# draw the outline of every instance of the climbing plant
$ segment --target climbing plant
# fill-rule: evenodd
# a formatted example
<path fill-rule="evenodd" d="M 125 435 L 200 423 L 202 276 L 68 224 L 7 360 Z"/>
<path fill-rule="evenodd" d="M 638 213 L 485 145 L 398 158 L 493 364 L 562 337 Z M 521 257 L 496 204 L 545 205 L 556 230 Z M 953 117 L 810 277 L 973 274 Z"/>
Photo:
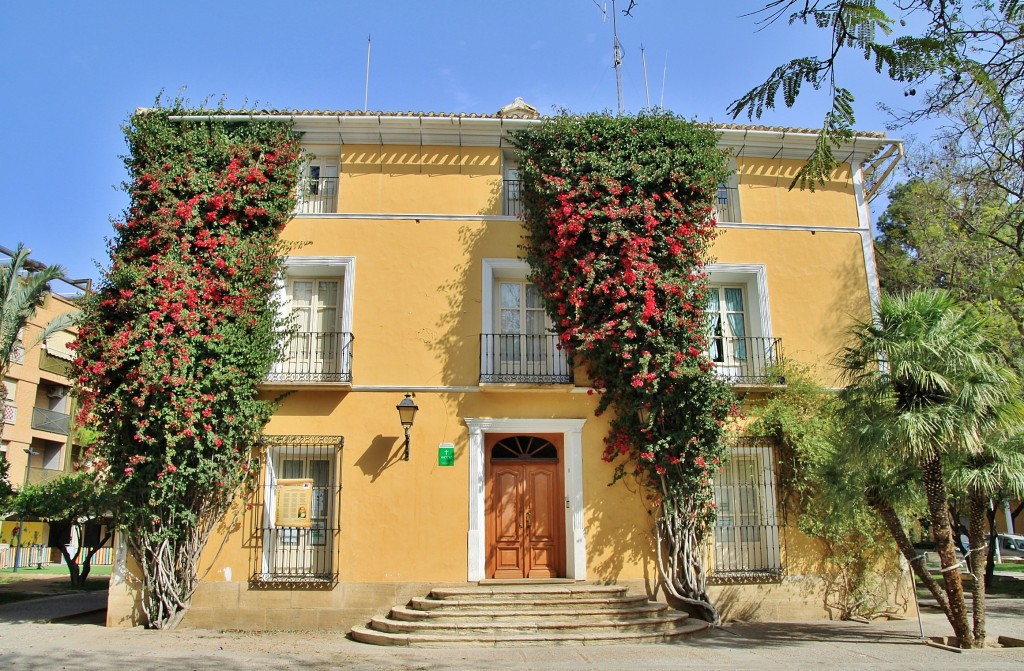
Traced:
<path fill-rule="evenodd" d="M 87 301 L 77 343 L 75 369 L 81 398 L 79 422 L 98 431 L 88 457 L 120 498 L 120 529 L 139 574 L 142 609 L 151 628 L 173 628 L 184 616 L 198 582 L 198 560 L 213 528 L 222 520 L 247 479 L 252 450 L 274 404 L 258 398 L 256 385 L 266 377 L 277 351 L 278 310 L 273 296 L 281 268 L 279 232 L 294 209 L 301 148 L 288 125 L 256 120 L 237 122 L 179 108 L 158 108 L 133 114 L 126 126 L 129 206 L 110 244 L 110 262 L 98 291 Z"/>
<path fill-rule="evenodd" d="M 614 409 L 609 436 L 605 438 L 604 460 L 615 463 L 615 478 L 637 477 L 653 512 L 659 571 L 667 593 L 701 611 L 712 622 L 720 619 L 706 592 L 705 543 L 716 515 L 711 479 L 725 457 L 723 434 L 731 410 L 735 410 L 729 388 L 716 378 L 709 355 L 706 310 L 709 298 L 705 268 L 716 231 L 714 204 L 719 184 L 729 175 L 714 131 L 667 114 L 646 114 L 635 117 L 562 115 L 519 133 L 514 141 L 519 153 L 526 227 L 525 253 L 564 350 L 583 364 L 599 397 L 596 413 Z"/>

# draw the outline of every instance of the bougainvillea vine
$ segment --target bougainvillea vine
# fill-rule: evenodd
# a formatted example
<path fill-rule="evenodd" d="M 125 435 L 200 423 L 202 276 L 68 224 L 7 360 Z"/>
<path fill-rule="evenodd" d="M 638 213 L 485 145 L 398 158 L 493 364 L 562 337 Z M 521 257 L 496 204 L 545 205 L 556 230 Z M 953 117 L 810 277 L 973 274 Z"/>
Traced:
<path fill-rule="evenodd" d="M 136 113 L 126 126 L 130 205 L 110 245 L 110 263 L 99 289 L 86 304 L 78 338 L 75 366 L 81 404 L 79 422 L 97 429 L 100 436 L 88 456 L 93 467 L 105 474 L 121 502 L 120 528 L 138 572 L 142 609 L 151 628 L 173 628 L 185 614 L 198 581 L 198 560 L 213 528 L 223 519 L 247 478 L 254 447 L 274 405 L 257 397 L 257 386 L 266 376 L 277 353 L 278 310 L 274 298 L 280 271 L 281 244 L 278 234 L 294 210 L 300 159 L 299 143 L 287 124 L 258 121 L 233 122 L 179 109 L 160 108 Z"/>
<path fill-rule="evenodd" d="M 718 187 L 728 176 L 724 156 L 711 129 L 663 113 L 630 117 L 560 115 L 517 135 L 527 234 L 524 251 L 564 349 L 585 366 L 594 388 L 601 391 L 596 413 L 614 409 L 603 458 L 616 464 L 615 479 L 630 475 L 640 481 L 653 513 L 659 572 L 666 591 L 716 623 L 721 618 L 706 593 L 706 543 L 715 519 L 712 479 L 725 457 L 724 427 L 735 407 L 730 389 L 716 377 L 708 353 L 708 281 L 703 269 L 710 260 L 709 248 L 717 233 L 713 207 Z"/>

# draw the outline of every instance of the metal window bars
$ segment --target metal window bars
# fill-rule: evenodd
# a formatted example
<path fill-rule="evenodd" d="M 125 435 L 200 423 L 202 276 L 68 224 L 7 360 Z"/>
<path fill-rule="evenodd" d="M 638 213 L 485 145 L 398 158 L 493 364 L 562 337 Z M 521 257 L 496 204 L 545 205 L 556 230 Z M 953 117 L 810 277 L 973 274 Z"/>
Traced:
<path fill-rule="evenodd" d="M 340 532 L 342 436 L 280 435 L 263 437 L 264 452 L 256 486 L 251 499 L 250 532 L 253 540 L 250 544 L 251 565 L 250 584 L 255 587 L 274 588 L 318 587 L 331 588 L 337 583 Z M 277 523 L 282 517 L 277 507 L 287 505 L 285 488 L 281 480 L 302 480 L 310 482 L 309 504 L 302 516 L 308 521 L 291 526 Z"/>
<path fill-rule="evenodd" d="M 503 181 L 502 202 L 503 209 L 502 212 L 504 216 L 522 217 L 523 211 L 521 197 L 521 181 L 517 179 L 506 179 Z"/>
<path fill-rule="evenodd" d="M 337 209 L 337 201 L 339 181 L 339 177 L 318 177 L 306 176 L 300 182 L 299 187 L 297 209 L 297 214 L 316 214 L 335 213 Z"/>
<path fill-rule="evenodd" d="M 778 461 L 773 444 L 769 439 L 758 437 L 741 437 L 734 441 L 729 459 L 722 470 L 715 477 L 713 487 L 717 515 L 712 542 L 713 562 L 713 575 L 716 581 L 743 581 L 780 578 L 783 571 L 781 560 L 785 521 L 784 497 L 780 498 L 778 490 Z"/>
<path fill-rule="evenodd" d="M 709 355 L 714 363 L 716 375 L 722 379 L 733 384 L 759 385 L 784 384 L 785 380 L 778 373 L 778 365 L 782 363 L 781 338 L 712 336 Z"/>

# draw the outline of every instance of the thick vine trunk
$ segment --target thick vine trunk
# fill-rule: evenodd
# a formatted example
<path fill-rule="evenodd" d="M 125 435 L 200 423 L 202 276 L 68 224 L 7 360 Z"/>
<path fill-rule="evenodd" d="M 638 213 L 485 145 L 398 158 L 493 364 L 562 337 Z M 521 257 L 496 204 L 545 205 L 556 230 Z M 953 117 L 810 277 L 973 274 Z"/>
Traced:
<path fill-rule="evenodd" d="M 933 452 L 922 460 L 922 475 L 931 524 L 932 537 L 939 555 L 945 591 L 949 602 L 949 620 L 961 648 L 967 649 L 974 647 L 973 635 L 969 626 L 960 569 L 956 558 L 948 512 L 948 496 L 942 469 L 942 460 L 938 452 Z"/>
<path fill-rule="evenodd" d="M 985 579 L 985 586 L 986 590 L 990 589 L 993 583 L 995 563 L 996 547 L 998 541 L 996 524 L 995 520 L 996 514 L 995 508 L 991 506 L 987 508 L 986 514 L 988 525 L 988 550 L 986 554 Z"/>
<path fill-rule="evenodd" d="M 987 547 L 985 529 L 985 514 L 988 508 L 988 498 L 978 493 L 972 493 L 969 499 L 969 518 L 970 564 L 973 578 L 972 582 L 973 630 L 976 647 L 984 647 L 986 635 L 986 593 L 984 576 L 985 572 L 984 566 Z"/>
<path fill-rule="evenodd" d="M 869 498 L 868 503 L 879 515 L 900 551 L 909 563 L 914 574 L 924 584 L 945 614 L 948 619 L 952 620 L 952 615 L 947 597 L 927 568 L 923 555 L 916 551 L 899 518 L 892 506 L 884 502 Z"/>

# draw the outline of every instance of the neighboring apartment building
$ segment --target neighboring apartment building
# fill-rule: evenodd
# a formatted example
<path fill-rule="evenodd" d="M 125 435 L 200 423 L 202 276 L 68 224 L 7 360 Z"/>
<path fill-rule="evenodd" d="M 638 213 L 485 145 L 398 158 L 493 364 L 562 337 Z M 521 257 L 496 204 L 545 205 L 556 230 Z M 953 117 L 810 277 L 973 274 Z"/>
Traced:
<path fill-rule="evenodd" d="M 441 584 L 464 585 L 487 579 L 555 577 L 632 586 L 641 593 L 657 593 L 649 515 L 634 487 L 612 482 L 612 467 L 600 459 L 608 418 L 594 416 L 596 401 L 581 372 L 561 353 L 519 250 L 521 235 L 518 171 L 507 134 L 540 122 L 534 110 L 520 100 L 493 115 L 326 112 L 282 114 L 301 132 L 309 156 L 299 206 L 283 237 L 301 243 L 286 260 L 285 302 L 300 327 L 265 384 L 268 398 L 288 392 L 265 432 L 267 450 L 259 491 L 241 522 L 210 543 L 202 569 L 205 576 L 184 625 L 238 628 L 348 628 Z M 835 153 L 843 163 L 833 181 L 812 193 L 788 188 L 817 139 L 812 131 L 730 125 L 720 127 L 721 145 L 732 150 L 736 177 L 719 192 L 720 237 L 714 245 L 711 356 L 740 397 L 755 396 L 783 382 L 771 370 L 780 357 L 811 363 L 828 362 L 854 318 L 867 318 L 877 289 L 867 202 L 871 187 L 900 156 L 900 146 L 880 133 L 861 133 Z M 778 487 L 778 456 L 770 444 L 740 443 L 716 484 L 720 512 L 711 561 L 725 613 L 763 619 L 825 618 L 819 579 L 823 548 L 799 534 Z M 307 524 L 292 526 L 278 514 L 290 483 L 311 483 Z M 107 622 L 121 627 L 133 622 L 133 596 L 124 586 L 112 588 Z M 418 408 L 406 442 L 396 407 L 409 393 Z"/>
<path fill-rule="evenodd" d="M 70 394 L 71 382 L 68 377 L 73 354 L 68 346 L 75 336 L 70 331 L 59 331 L 40 343 L 38 337 L 45 325 L 58 316 L 78 310 L 73 298 L 88 289 L 88 281 L 73 281 L 56 280 L 50 284 L 52 290 L 21 332 L 3 382 L 6 387 L 7 399 L 3 420 L 4 425 L 0 448 L 9 464 L 8 478 L 12 485 L 19 489 L 26 483 L 35 484 L 50 480 L 70 470 L 81 452 L 72 423 L 73 400 Z M 45 545 L 48 541 L 48 525 L 42 522 L 28 521 L 22 534 L 22 544 Z M 13 543 L 19 521 L 12 519 L 2 522 L 0 546 Z M 7 260 L 0 255 L 0 264 Z"/>

